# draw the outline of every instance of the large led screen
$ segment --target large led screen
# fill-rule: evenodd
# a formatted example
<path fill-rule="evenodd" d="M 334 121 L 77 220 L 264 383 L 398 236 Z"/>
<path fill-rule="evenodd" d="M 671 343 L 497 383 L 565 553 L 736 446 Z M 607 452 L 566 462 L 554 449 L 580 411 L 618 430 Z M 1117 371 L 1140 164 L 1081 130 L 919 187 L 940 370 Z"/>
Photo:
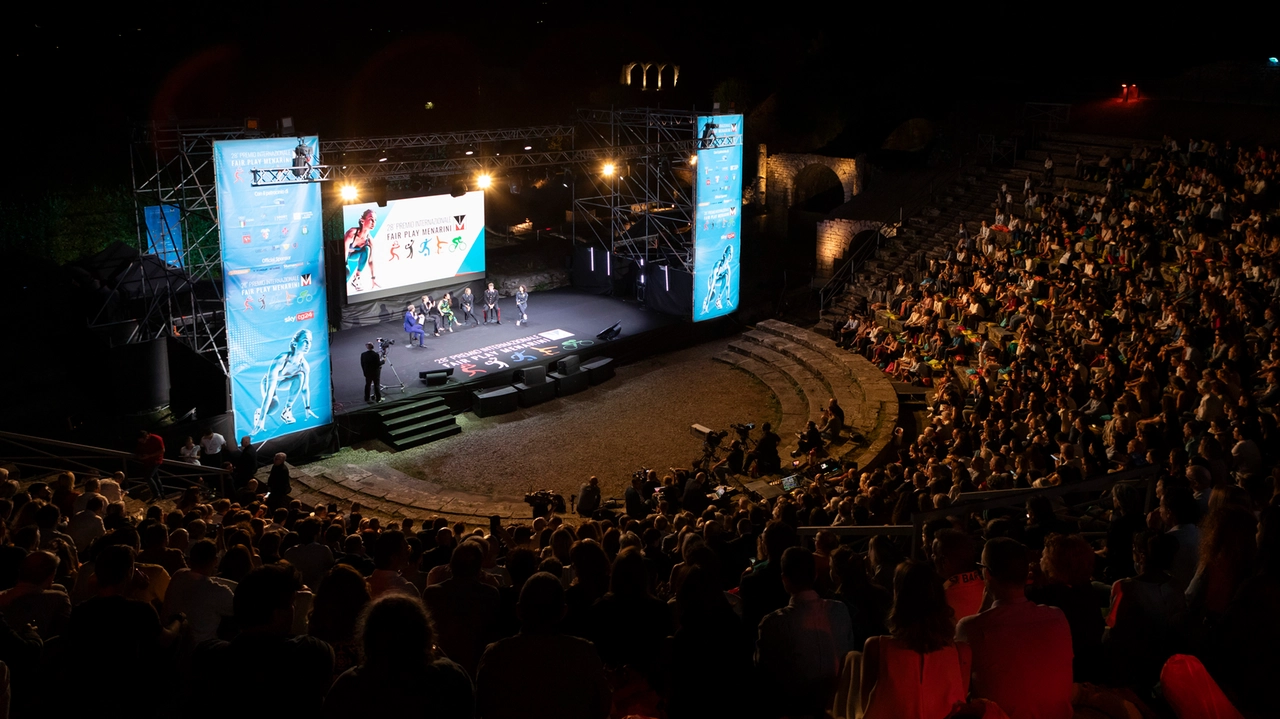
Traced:
<path fill-rule="evenodd" d="M 348 302 L 365 301 L 427 288 L 460 279 L 480 279 L 485 270 L 484 192 L 475 190 L 459 197 L 440 195 L 390 201 L 384 206 L 372 203 L 346 205 L 343 211 L 345 230 L 343 240 Z"/>
<path fill-rule="evenodd" d="M 696 203 L 694 237 L 695 252 L 693 320 L 699 321 L 727 315 L 738 307 L 740 294 L 740 277 L 739 270 L 743 158 L 742 139 L 743 115 L 718 115 L 698 118 L 698 148 L 696 153 L 695 180 Z"/>
<path fill-rule="evenodd" d="M 255 444 L 282 435 L 332 423 L 332 412 L 319 183 L 253 185 L 253 170 L 315 165 L 319 163 L 316 137 L 226 141 L 214 143 L 215 177 L 224 279 L 229 366 L 236 437 L 250 435 Z M 298 169 L 298 179 L 310 170 Z"/>

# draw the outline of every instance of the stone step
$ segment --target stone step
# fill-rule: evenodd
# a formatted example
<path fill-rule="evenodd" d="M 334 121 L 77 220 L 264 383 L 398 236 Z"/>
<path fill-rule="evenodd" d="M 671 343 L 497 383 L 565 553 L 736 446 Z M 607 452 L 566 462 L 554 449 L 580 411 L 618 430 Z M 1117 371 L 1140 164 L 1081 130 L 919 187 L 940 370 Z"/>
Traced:
<path fill-rule="evenodd" d="M 798 363 L 811 375 L 819 380 L 826 391 L 826 396 L 813 396 L 806 387 L 811 410 L 817 405 L 817 422 L 829 397 L 834 397 L 846 413 L 846 423 L 864 434 L 875 429 L 876 415 L 865 411 L 866 405 L 865 397 L 860 386 L 851 380 L 845 369 L 821 353 L 760 329 L 743 333 L 744 338 L 764 346 L 785 357 Z"/>
<path fill-rule="evenodd" d="M 735 367 L 753 376 L 767 387 L 779 402 L 781 419 L 773 429 L 783 439 L 778 450 L 783 457 L 796 447 L 795 433 L 803 430 L 809 417 L 807 403 L 785 374 L 754 358 L 735 352 L 726 350 L 713 356 L 713 360 Z"/>
<path fill-rule="evenodd" d="M 292 476 L 295 488 L 303 488 L 302 496 L 312 498 L 314 502 L 348 504 L 354 501 L 360 503 L 366 516 L 379 516 L 389 519 L 407 518 L 421 520 L 437 516 L 452 516 L 462 520 L 475 522 L 496 515 L 509 519 L 525 513 L 528 509 L 520 497 L 493 497 L 445 489 L 439 484 L 410 477 L 388 467 L 370 464 L 363 465 L 349 464 L 336 468 L 318 464 L 300 468 L 297 474 Z"/>

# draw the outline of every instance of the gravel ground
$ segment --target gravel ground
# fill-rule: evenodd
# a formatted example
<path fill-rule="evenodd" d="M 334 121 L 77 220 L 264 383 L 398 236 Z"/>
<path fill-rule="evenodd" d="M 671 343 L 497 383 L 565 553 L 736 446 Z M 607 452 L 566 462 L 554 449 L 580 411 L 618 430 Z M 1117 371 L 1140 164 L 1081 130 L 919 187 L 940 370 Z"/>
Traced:
<path fill-rule="evenodd" d="M 733 422 L 779 421 L 780 414 L 776 400 L 763 384 L 744 372 L 710 359 L 725 348 L 725 339 L 617 368 L 617 377 L 584 392 L 504 415 L 480 419 L 466 413 L 459 418 L 463 433 L 423 447 L 378 455 L 345 449 L 322 464 L 382 462 L 410 476 L 432 480 L 449 488 L 503 498 L 521 496 L 530 489 L 553 489 L 567 496 L 575 493 L 589 475 L 599 476 L 604 496 L 621 497 L 633 472 L 643 466 L 662 470 L 670 466 L 686 466 L 701 453 L 701 440 L 689 433 L 691 423 L 725 430 Z"/>

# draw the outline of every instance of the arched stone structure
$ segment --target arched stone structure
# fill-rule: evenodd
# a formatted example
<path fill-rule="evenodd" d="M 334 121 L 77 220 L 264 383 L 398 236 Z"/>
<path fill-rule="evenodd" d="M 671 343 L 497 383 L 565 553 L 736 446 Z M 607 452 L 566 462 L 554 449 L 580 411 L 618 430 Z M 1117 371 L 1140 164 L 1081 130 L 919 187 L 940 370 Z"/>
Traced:
<path fill-rule="evenodd" d="M 867 230 L 881 231 L 885 223 L 876 221 L 837 219 L 818 221 L 817 226 L 816 261 L 816 275 L 821 278 L 828 278 L 832 276 L 838 262 L 847 254 L 850 243 L 857 235 Z"/>
<path fill-rule="evenodd" d="M 862 190 L 862 182 L 859 159 L 834 158 L 810 154 L 799 154 L 783 153 L 771 155 L 767 158 L 766 193 L 767 203 L 770 207 L 784 209 L 793 206 L 803 199 L 796 196 L 796 178 L 812 165 L 822 165 L 831 169 L 839 179 L 844 191 L 844 201 L 848 201 Z"/>

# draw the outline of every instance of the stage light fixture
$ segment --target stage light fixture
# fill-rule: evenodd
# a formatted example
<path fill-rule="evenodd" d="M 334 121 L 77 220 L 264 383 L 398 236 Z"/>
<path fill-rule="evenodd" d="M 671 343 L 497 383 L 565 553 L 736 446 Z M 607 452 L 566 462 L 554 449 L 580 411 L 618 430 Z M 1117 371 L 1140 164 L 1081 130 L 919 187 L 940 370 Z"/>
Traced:
<path fill-rule="evenodd" d="M 490 175 L 486 174 L 480 174 L 477 178 L 477 186 L 481 189 L 488 189 L 492 183 L 492 179 Z"/>
<path fill-rule="evenodd" d="M 603 175 L 607 177 L 612 176 L 615 171 L 615 165 L 612 163 L 606 163 L 603 167 Z"/>
<path fill-rule="evenodd" d="M 524 148 L 525 151 L 529 151 L 533 149 L 531 145 L 526 145 Z"/>
<path fill-rule="evenodd" d="M 465 153 L 466 156 L 470 156 L 474 154 L 474 151 L 472 150 L 466 150 Z"/>
<path fill-rule="evenodd" d="M 692 166 L 696 166 L 697 162 L 697 156 L 698 155 L 694 154 L 690 156 L 689 160 L 689 164 Z"/>
<path fill-rule="evenodd" d="M 1270 64 L 1273 65 L 1280 65 L 1280 58 L 1275 57 L 1271 57 L 1269 58 L 1268 59 Z"/>
<path fill-rule="evenodd" d="M 358 190 L 356 186 L 349 184 L 341 186 L 340 193 L 341 199 L 345 202 L 355 202 L 358 198 Z"/>

